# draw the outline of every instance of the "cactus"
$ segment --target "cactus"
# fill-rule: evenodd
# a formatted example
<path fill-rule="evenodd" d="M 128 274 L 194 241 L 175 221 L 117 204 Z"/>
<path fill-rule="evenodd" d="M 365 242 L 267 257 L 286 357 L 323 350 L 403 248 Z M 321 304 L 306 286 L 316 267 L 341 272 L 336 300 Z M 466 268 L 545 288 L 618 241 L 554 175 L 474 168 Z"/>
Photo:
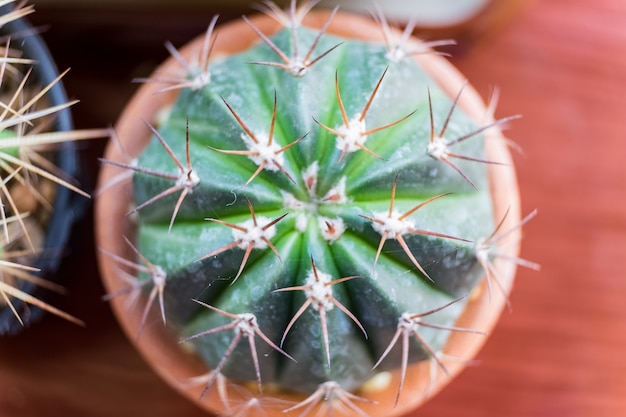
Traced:
<path fill-rule="evenodd" d="M 123 162 L 102 159 L 120 170 L 120 176 L 133 175 L 134 207 L 128 212 L 137 223 L 136 239 L 125 239 L 134 259 L 127 259 L 103 249 L 104 254 L 118 264 L 128 287 L 107 297 L 149 289 L 136 337 L 140 339 L 150 308 L 158 308 L 162 320 L 177 336 L 182 348 L 192 350 L 213 371 L 201 380 L 207 388 L 229 381 L 253 383 L 258 394 L 280 390 L 294 392 L 306 399 L 285 410 L 305 414 L 329 398 L 360 415 L 358 392 L 372 379 L 394 369 L 401 371 L 395 402 L 401 397 L 408 364 L 431 360 L 442 372 L 448 372 L 441 353 L 451 332 L 481 332 L 454 326 L 470 295 L 486 275 L 500 287 L 497 270 L 491 263 L 498 256 L 495 243 L 508 234 L 494 218 L 487 166 L 501 163 L 486 157 L 483 133 L 515 118 L 494 120 L 488 113 L 484 124 L 477 124 L 457 107 L 462 90 L 451 100 L 410 55 L 429 52 L 428 45 L 409 40 L 406 32 L 397 44 L 383 17 L 377 16 L 385 33 L 386 44 L 347 39 L 324 33 L 334 11 L 320 29 L 309 29 L 302 23 L 313 2 L 296 8 L 294 2 L 286 12 L 267 2 L 264 10 L 285 27 L 270 37 L 246 19 L 260 41 L 241 54 L 210 57 L 215 35 L 215 19 L 210 23 L 200 55 L 189 61 L 169 44 L 168 48 L 185 72 L 170 79 L 152 78 L 143 81 L 163 83 L 163 90 L 180 90 L 174 104 L 160 113 L 157 124 L 145 123 L 153 138 L 139 157 Z"/>
<path fill-rule="evenodd" d="M 79 168 L 76 162 L 76 149 L 68 142 L 107 137 L 111 129 L 72 130 L 72 121 L 69 108 L 78 101 L 68 101 L 62 85 L 62 78 L 68 71 L 59 74 L 43 42 L 24 18 L 34 12 L 34 6 L 12 0 L 0 0 L 0 30 L 2 37 L 0 51 L 0 184 L 0 335 L 15 333 L 41 316 L 44 311 L 81 325 L 82 321 L 48 303 L 49 291 L 60 293 L 65 292 L 55 275 L 68 240 L 71 226 L 85 210 L 89 195 L 79 187 L 73 177 Z M 72 193 L 83 197 L 85 204 L 74 198 Z"/>

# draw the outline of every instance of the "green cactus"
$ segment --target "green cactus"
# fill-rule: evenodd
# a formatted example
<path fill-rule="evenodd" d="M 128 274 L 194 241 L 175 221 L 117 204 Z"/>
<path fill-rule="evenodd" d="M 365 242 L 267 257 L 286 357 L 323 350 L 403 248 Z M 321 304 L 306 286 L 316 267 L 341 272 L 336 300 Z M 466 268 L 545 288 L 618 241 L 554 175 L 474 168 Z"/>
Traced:
<path fill-rule="evenodd" d="M 446 371 L 438 356 L 451 331 L 473 331 L 454 327 L 472 289 L 481 281 L 494 255 L 491 244 L 496 238 L 486 164 L 491 163 L 484 154 L 483 131 L 512 118 L 477 125 L 448 98 L 401 45 L 342 39 L 300 25 L 310 3 L 297 11 L 293 5 L 287 14 L 268 4 L 268 9 L 286 28 L 269 38 L 248 21 L 262 41 L 243 53 L 209 60 L 215 18 L 208 29 L 203 53 L 194 63 L 187 62 L 169 45 L 171 52 L 188 69 L 183 78 L 172 80 L 164 89 L 181 89 L 177 100 L 152 130 L 154 138 L 134 164 L 115 164 L 132 171 L 138 230 L 134 250 L 139 262 L 119 260 L 139 272 L 139 280 L 129 288 L 151 287 L 142 325 L 151 304 L 158 300 L 164 322 L 213 369 L 207 387 L 224 377 L 233 381 L 254 381 L 261 392 L 267 383 L 311 397 L 294 408 L 312 406 L 314 400 L 332 395 L 354 408 L 352 393 L 378 373 L 401 368 L 404 374 L 409 363 L 431 360 Z"/>

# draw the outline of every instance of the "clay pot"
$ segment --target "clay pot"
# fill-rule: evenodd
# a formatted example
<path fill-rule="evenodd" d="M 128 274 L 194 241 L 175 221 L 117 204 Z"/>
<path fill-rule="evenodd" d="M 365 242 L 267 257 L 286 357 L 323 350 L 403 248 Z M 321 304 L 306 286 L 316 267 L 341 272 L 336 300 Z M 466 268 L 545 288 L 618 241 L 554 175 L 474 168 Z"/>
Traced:
<path fill-rule="evenodd" d="M 192 379 L 208 371 L 198 358 L 182 350 L 176 338 L 160 321 L 158 307 L 153 309 L 140 338 L 137 334 L 141 319 L 142 308 L 127 309 L 123 297 L 112 299 L 112 308 L 125 332 L 154 370 L 173 387 L 209 411 L 229 415 L 216 392 L 209 392 L 201 399 L 202 385 L 188 384 Z M 377 386 L 357 394 L 379 404 L 357 402 L 363 411 L 372 416 L 390 417 L 403 414 L 417 406 L 447 383 L 450 378 L 438 378 L 431 387 L 427 363 L 418 363 L 409 369 L 400 403 L 393 407 L 400 375 L 394 374 L 384 390 Z M 95 211 L 97 246 L 132 260 L 133 255 L 123 237 L 133 238 L 133 222 L 126 214 L 132 205 L 132 182 L 128 179 L 114 192 L 105 192 L 96 200 Z M 157 93 L 161 86 L 154 83 L 146 83 L 139 90 L 124 110 L 116 126 L 116 131 L 127 154 L 137 156 L 151 138 L 143 120 L 155 121 L 158 111 L 174 100 L 176 92 Z M 496 224 L 509 209 L 502 231 L 512 228 L 520 221 L 520 203 L 514 169 L 490 168 L 491 190 L 494 197 L 494 215 Z M 465 311 L 456 325 L 490 333 L 505 304 L 505 299 L 498 294 L 489 297 L 484 281 L 473 293 Z M 257 35 L 242 21 L 220 26 L 212 57 L 240 52 L 259 41 Z M 443 58 L 434 54 L 423 54 L 415 57 L 450 97 L 455 97 L 464 82 L 464 77 Z M 338 12 L 327 29 L 329 33 L 347 37 L 380 41 L 380 30 L 376 23 L 366 18 Z M 486 337 L 453 332 L 445 349 L 446 353 L 465 359 L 472 359 L 485 341 Z M 128 284 L 118 277 L 118 267 L 107 254 L 100 254 L 99 261 L 102 278 L 109 294 L 119 291 Z M 481 124 L 486 113 L 486 107 L 477 93 L 470 87 L 466 87 L 460 101 L 460 107 L 471 117 Z M 497 129 L 488 129 L 488 159 L 512 163 L 505 141 Z M 514 263 L 497 262 L 502 284 L 508 291 L 511 287 L 515 270 Z M 275 21 L 265 16 L 257 16 L 250 19 L 264 34 L 272 34 L 281 28 Z M 128 162 L 128 157 L 115 144 L 109 144 L 104 157 L 110 161 Z M 302 410 L 286 413 L 282 412 L 285 406 L 268 402 L 266 412 L 271 416 L 297 416 Z M 328 16 L 326 12 L 313 12 L 305 20 L 305 25 L 320 28 Z M 99 181 L 100 185 L 106 184 L 120 172 L 118 167 L 103 165 Z M 157 78 L 178 68 L 174 59 L 168 59 L 152 76 Z M 201 47 L 203 39 L 198 38 L 181 50 L 182 54 L 188 57 Z M 252 397 L 235 389 L 229 389 L 228 396 L 243 404 Z M 449 363 L 450 377 L 455 375 L 465 366 L 461 360 Z M 504 249 L 509 256 L 517 256 L 517 245 L 509 245 Z M 304 399 L 284 397 L 285 400 L 300 402 Z M 413 368 L 423 368 L 420 373 Z"/>

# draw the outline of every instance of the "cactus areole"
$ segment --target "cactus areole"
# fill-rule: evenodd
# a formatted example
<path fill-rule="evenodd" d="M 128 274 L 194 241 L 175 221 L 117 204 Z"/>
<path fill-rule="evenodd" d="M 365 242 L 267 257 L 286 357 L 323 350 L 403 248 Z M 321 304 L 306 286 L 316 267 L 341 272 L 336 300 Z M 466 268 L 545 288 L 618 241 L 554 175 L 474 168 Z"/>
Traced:
<path fill-rule="evenodd" d="M 111 298 L 118 317 L 158 371 L 205 407 L 225 415 L 256 415 L 251 408 L 278 409 L 280 415 L 313 415 L 321 406 L 330 415 L 398 415 L 433 393 L 477 351 L 506 301 L 514 266 L 496 259 L 503 251 L 515 258 L 516 242 L 498 250 L 490 245 L 495 230 L 519 223 L 519 203 L 513 169 L 497 125 L 509 119 L 497 120 L 450 66 L 415 39 L 404 39 L 381 22 L 339 13 L 272 10 L 273 14 L 219 27 L 178 53 L 145 84 L 128 109 L 141 107 L 140 114 L 124 114 L 116 129 L 122 146 L 110 146 L 103 165 L 102 185 L 107 187 L 97 203 L 98 231 L 103 273 L 111 294 L 140 295 L 138 304 L 129 307 L 123 296 Z M 271 398 L 290 400 L 286 405 Z"/>

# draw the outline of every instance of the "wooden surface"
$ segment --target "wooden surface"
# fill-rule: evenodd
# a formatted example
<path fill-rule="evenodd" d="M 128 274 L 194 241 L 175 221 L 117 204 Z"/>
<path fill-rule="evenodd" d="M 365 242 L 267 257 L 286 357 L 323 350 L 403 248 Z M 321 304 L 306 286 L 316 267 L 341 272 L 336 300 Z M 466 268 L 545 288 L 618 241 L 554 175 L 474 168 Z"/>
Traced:
<path fill-rule="evenodd" d="M 522 256 L 542 264 L 541 273 L 520 269 L 512 298 L 513 312 L 505 314 L 479 356 L 480 363 L 465 370 L 449 387 L 411 416 L 464 417 L 521 416 L 613 417 L 626 415 L 626 159 L 626 2 L 622 0 L 538 0 L 498 35 L 453 60 L 485 97 L 493 85 L 502 91 L 497 116 L 521 113 L 524 118 L 513 123 L 507 135 L 524 149 L 516 158 L 525 214 L 537 207 L 540 213 L 525 229 Z M 79 328 L 51 316 L 14 338 L 0 340 L 0 417 L 65 416 L 104 416 L 197 417 L 205 415 L 159 380 L 134 350 L 118 328 L 107 305 L 100 300 L 103 291 L 97 273 L 89 219 L 77 229 L 75 251 L 69 254 L 64 271 L 71 294 L 56 300 L 56 304 L 87 322 L 87 328 Z M 135 76 L 144 75 L 167 54 L 161 44 L 168 39 L 178 44 L 202 31 L 209 18 L 201 20 L 196 16 L 154 15 L 135 28 L 130 24 L 139 20 L 136 15 L 89 14 L 40 8 L 35 22 L 52 24 L 45 35 L 61 66 L 73 68 L 66 81 L 70 96 L 82 99 L 74 114 L 80 127 L 111 125 L 135 87 L 128 82 Z M 88 183 L 93 184 L 102 143 L 84 150 Z"/>

